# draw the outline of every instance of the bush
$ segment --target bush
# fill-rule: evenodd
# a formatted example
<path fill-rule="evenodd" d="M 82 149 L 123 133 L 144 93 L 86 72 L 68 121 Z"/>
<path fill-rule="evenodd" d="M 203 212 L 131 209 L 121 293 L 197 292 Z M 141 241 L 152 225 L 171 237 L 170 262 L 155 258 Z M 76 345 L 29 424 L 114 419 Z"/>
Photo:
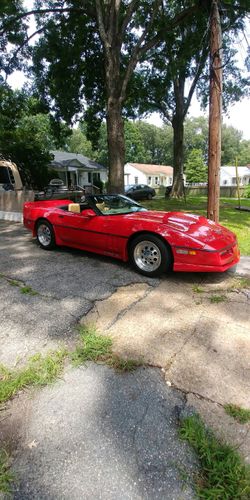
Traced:
<path fill-rule="evenodd" d="M 250 184 L 246 186 L 244 190 L 244 197 L 246 198 L 250 198 Z"/>

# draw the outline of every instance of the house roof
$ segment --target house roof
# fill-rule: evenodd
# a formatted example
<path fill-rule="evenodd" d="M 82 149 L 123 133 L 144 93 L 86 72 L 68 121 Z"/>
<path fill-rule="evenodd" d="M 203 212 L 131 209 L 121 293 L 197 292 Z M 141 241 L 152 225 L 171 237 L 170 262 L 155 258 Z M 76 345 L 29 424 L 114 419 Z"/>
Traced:
<path fill-rule="evenodd" d="M 162 174 L 168 176 L 172 176 L 173 174 L 173 169 L 171 166 L 157 165 L 150 164 L 130 163 L 130 162 L 126 165 L 129 165 L 148 175 L 157 175 Z"/>
<path fill-rule="evenodd" d="M 51 165 L 59 168 L 62 167 L 66 167 L 75 166 L 80 168 L 84 168 L 86 170 L 106 170 L 105 167 L 90 159 L 81 154 L 75 153 L 71 153 L 60 151 L 50 151 L 54 156 L 54 160 L 51 161 Z"/>
<path fill-rule="evenodd" d="M 236 167 L 234 166 L 222 166 L 220 170 L 222 171 L 220 172 L 228 175 L 228 176 L 232 177 L 236 177 Z M 238 175 L 241 176 L 249 176 L 250 174 L 250 170 L 248 166 L 238 166 Z"/>

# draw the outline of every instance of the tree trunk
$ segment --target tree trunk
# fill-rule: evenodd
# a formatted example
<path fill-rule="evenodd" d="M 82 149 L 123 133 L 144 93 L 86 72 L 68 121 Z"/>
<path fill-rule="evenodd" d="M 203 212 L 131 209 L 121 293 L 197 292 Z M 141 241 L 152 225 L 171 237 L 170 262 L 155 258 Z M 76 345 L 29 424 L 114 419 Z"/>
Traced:
<path fill-rule="evenodd" d="M 173 132 L 173 169 L 174 173 L 173 180 L 173 185 L 171 193 L 171 198 L 180 198 L 184 196 L 183 164 L 184 162 L 184 119 L 185 115 L 184 110 L 184 93 L 185 77 L 180 76 L 174 83 L 174 89 L 176 105 L 175 112 L 173 116 L 172 122 Z"/>
<path fill-rule="evenodd" d="M 109 172 L 108 191 L 111 193 L 124 193 L 124 174 L 125 152 L 124 127 L 122 115 L 122 106 L 119 98 L 115 98 L 109 97 L 107 104 L 107 133 L 108 141 L 109 163 Z"/>
<path fill-rule="evenodd" d="M 183 144 L 184 130 L 183 119 L 175 115 L 172 122 L 173 130 L 174 134 L 173 141 L 174 154 L 173 155 L 174 158 L 173 163 L 174 174 L 173 181 L 173 185 L 171 193 L 171 197 L 175 198 L 179 198 L 183 197 L 184 193 L 183 170 Z"/>

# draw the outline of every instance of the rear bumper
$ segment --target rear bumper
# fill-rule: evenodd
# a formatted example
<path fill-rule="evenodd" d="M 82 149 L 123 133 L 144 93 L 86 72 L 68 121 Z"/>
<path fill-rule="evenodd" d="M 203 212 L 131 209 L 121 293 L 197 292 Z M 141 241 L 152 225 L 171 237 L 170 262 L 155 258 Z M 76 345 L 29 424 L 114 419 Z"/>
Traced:
<path fill-rule="evenodd" d="M 220 251 L 210 252 L 198 250 L 195 255 L 180 255 L 176 253 L 174 248 L 174 264 L 173 269 L 174 271 L 195 272 L 223 272 L 229 269 L 234 266 L 239 262 L 240 258 L 240 253 L 237 243 L 229 248 Z"/>

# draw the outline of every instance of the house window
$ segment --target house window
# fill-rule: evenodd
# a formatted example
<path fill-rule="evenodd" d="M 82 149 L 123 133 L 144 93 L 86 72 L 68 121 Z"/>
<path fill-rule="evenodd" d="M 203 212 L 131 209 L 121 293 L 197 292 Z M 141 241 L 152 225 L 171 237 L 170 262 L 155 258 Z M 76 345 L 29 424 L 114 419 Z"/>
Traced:
<path fill-rule="evenodd" d="M 169 177 L 169 185 L 172 185 L 172 181 L 173 181 L 172 177 Z"/>
<path fill-rule="evenodd" d="M 233 177 L 232 180 L 232 184 L 235 185 L 236 185 L 236 177 Z"/>
<path fill-rule="evenodd" d="M 157 175 L 155 178 L 155 185 L 158 185 L 159 183 L 159 179 Z"/>
<path fill-rule="evenodd" d="M 88 183 L 92 183 L 92 176 L 91 172 L 88 172 Z"/>
<path fill-rule="evenodd" d="M 138 184 L 138 177 L 134 177 L 134 182 L 137 186 Z"/>
<path fill-rule="evenodd" d="M 223 185 L 227 185 L 227 180 L 224 180 L 223 183 Z"/>
<path fill-rule="evenodd" d="M 151 185 L 152 181 L 152 177 L 150 175 L 148 178 L 148 185 Z"/>

